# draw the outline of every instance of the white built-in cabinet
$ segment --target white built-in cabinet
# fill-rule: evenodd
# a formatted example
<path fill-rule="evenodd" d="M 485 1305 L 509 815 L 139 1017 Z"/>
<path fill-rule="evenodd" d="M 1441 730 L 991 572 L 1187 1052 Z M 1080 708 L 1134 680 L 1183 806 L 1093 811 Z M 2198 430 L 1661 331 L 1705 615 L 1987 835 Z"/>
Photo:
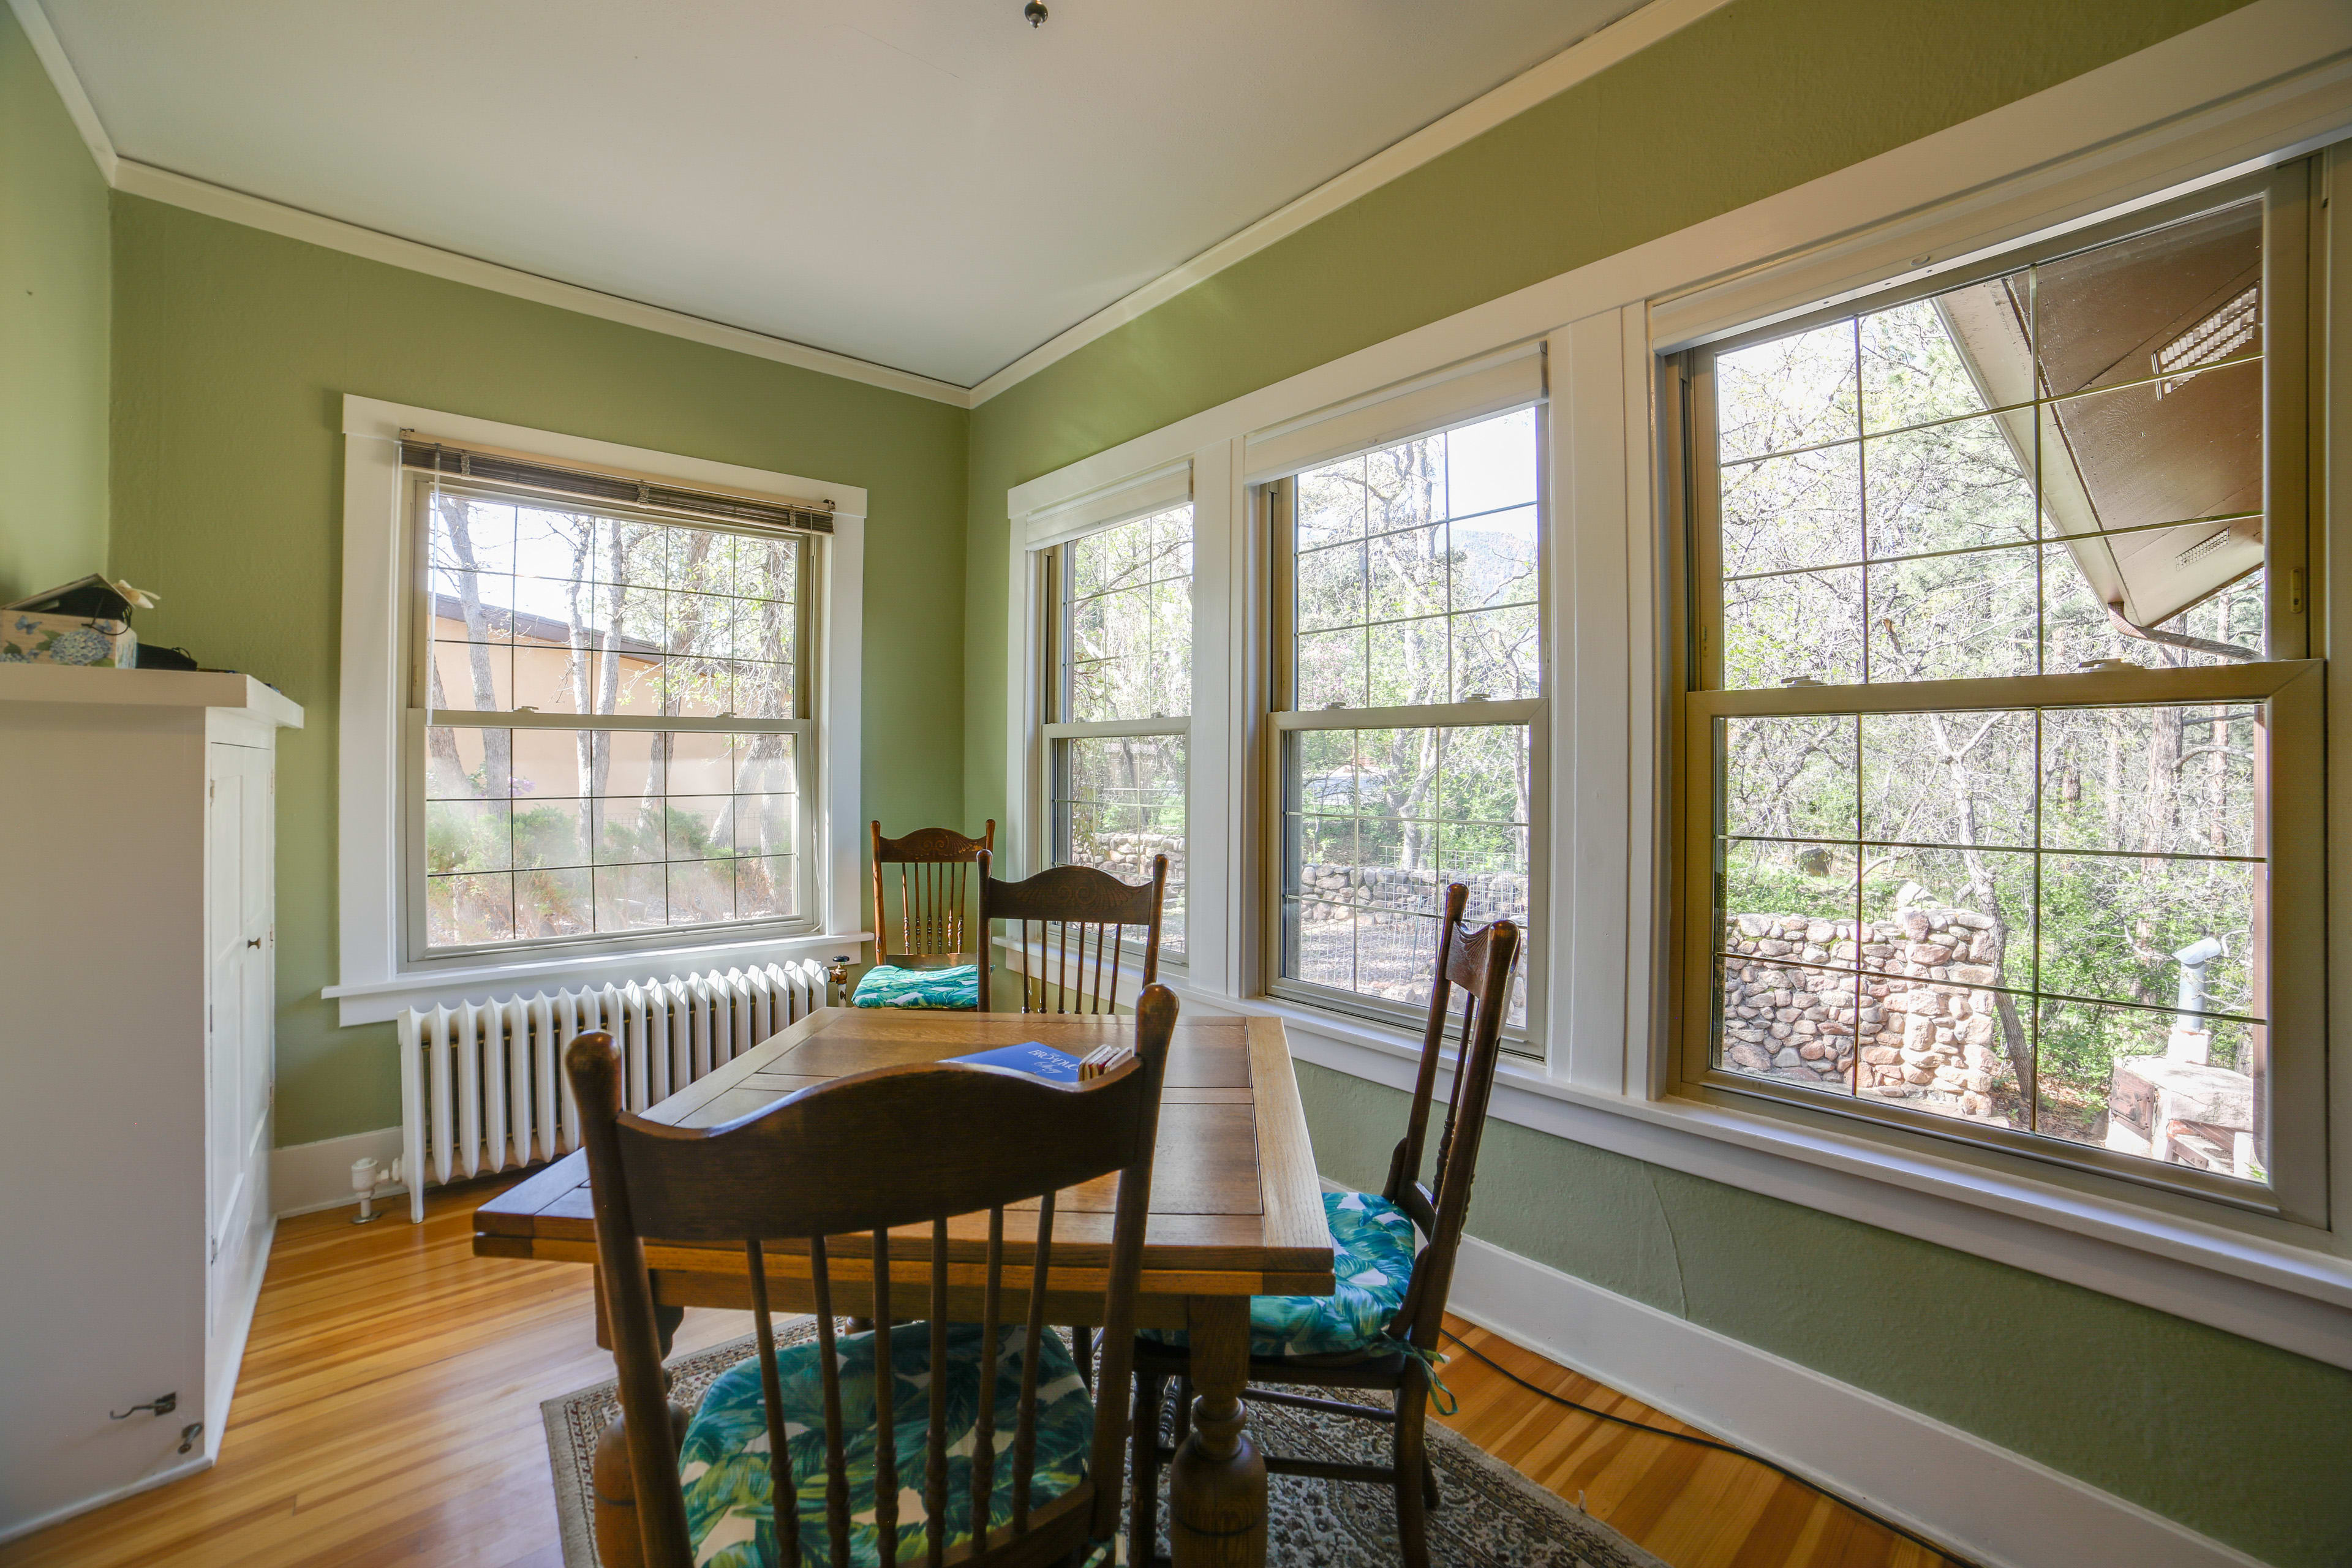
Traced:
<path fill-rule="evenodd" d="M 303 718 L 286 698 L 244 675 L 0 664 L 0 1539 L 205 1465 L 216 1452 L 266 1258 L 273 1218 L 268 1187 L 274 1074 L 276 733 Z M 110 1414 L 174 1394 L 170 1414 Z"/>

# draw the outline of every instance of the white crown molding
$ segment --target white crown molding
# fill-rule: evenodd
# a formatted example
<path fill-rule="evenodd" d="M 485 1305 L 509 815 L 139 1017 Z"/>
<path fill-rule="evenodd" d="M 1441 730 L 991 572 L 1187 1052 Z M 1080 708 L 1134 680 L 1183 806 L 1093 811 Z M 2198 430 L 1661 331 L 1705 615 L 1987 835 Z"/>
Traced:
<path fill-rule="evenodd" d="M 1182 417 L 1007 489 L 1007 515 L 1110 485 L 1218 442 L 1251 436 L 1340 402 L 1391 387 L 1633 302 L 1676 329 L 1705 313 L 1696 293 L 1746 279 L 1769 279 L 1790 300 L 1817 300 L 1864 286 L 1888 286 L 1979 245 L 2002 244 L 2194 182 L 2225 178 L 2312 150 L 2352 130 L 2352 14 L 2340 0 L 2255 0 L 2236 11 L 2068 80 L 1853 164 L 1480 303 Z M 1687 345 L 1688 333 L 1655 342 L 1661 352 Z"/>
<path fill-rule="evenodd" d="M 38 0 L 8 0 L 104 177 L 112 188 L 373 260 L 603 319 L 961 407 L 971 409 L 1198 284 L 1532 107 L 1609 68 L 1729 4 L 1731 0 L 1655 0 L 1358 163 L 1050 339 L 968 389 L 952 383 L 515 268 L 314 213 L 119 155 Z"/>
<path fill-rule="evenodd" d="M 519 269 L 340 220 L 119 155 L 38 0 L 8 0 L 110 187 L 410 270 L 964 408 L 976 405 L 1205 279 L 1535 105 L 1599 73 L 1729 3 L 1726 0 L 1655 0 L 1387 147 L 1041 344 L 971 388 Z"/>
<path fill-rule="evenodd" d="M 1652 0 L 1638 9 L 1362 161 L 1071 327 L 985 378 L 971 388 L 971 406 L 977 406 L 1193 286 L 1273 245 L 1367 194 L 1433 161 L 1517 114 L 1601 72 L 1730 3 L 1727 0 Z"/>
<path fill-rule="evenodd" d="M 8 0 L 110 188 L 375 261 L 597 318 L 956 406 L 971 406 L 970 391 L 948 382 L 514 268 L 332 218 L 120 155 L 38 0 Z"/>
<path fill-rule="evenodd" d="M 121 191 L 369 259 L 612 321 L 961 407 L 970 407 L 970 392 L 946 382 L 493 263 L 326 216 L 123 157 L 112 184 Z M 34 0 L 12 0 L 19 7 Z"/>
<path fill-rule="evenodd" d="M 109 186 L 115 185 L 118 163 L 116 150 L 38 0 L 9 0 L 11 7 Z"/>

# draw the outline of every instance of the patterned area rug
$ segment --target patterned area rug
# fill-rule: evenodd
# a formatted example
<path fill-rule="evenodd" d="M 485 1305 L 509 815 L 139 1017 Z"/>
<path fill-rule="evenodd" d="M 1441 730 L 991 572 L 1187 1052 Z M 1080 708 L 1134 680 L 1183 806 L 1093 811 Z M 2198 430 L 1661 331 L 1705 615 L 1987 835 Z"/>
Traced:
<path fill-rule="evenodd" d="M 1449 1430 L 1431 1424 L 1427 1437 L 1445 1503 L 1429 1517 L 1431 1561 L 1453 1568 L 1667 1568 L 1662 1562 Z M 1314 1568 L 1372 1568 L 1399 1562 L 1392 1503 L 1381 1489 L 1361 1484 L 1279 1476 L 1272 1478 L 1269 1563 Z M 592 1465 L 595 1437 L 618 1410 L 615 1384 L 608 1382 L 542 1404 L 566 1568 L 599 1568 L 590 1522 Z M 1251 1408 L 1252 1430 L 1262 1448 L 1303 1458 L 1376 1463 L 1386 1456 L 1386 1427 L 1379 1423 L 1328 1420 L 1304 1411 L 1263 1405 Z M 672 1360 L 675 1396 L 691 1406 L 720 1372 L 751 1355 L 752 1341 L 747 1336 L 725 1345 Z M 814 1336 L 813 1319 L 777 1326 L 780 1343 L 798 1342 Z M 1373 1404 L 1378 1396 L 1313 1392 Z M 1122 1541 L 1119 1561 L 1129 1561 Z"/>

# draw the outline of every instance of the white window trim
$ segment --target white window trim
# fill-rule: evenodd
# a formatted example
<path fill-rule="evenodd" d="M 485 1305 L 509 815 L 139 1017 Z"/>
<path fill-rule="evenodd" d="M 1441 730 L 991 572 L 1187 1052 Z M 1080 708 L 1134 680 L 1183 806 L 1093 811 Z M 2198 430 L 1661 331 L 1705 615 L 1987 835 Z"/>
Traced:
<path fill-rule="evenodd" d="M 1012 489 L 1007 800 L 1026 801 L 1036 652 L 1024 520 L 1191 459 L 1196 533 L 1191 972 L 1170 982 L 1191 1006 L 1283 1017 L 1299 1058 L 1373 1081 L 1403 1086 L 1417 1042 L 1402 1031 L 1274 1000 L 1257 991 L 1242 915 L 1257 854 L 1240 758 L 1254 754 L 1258 651 L 1242 642 L 1265 573 L 1246 544 L 1251 448 L 1303 420 L 1540 339 L 1550 366 L 1547 577 L 1552 778 L 1546 933 L 1554 1018 L 1544 1064 L 1505 1064 L 1493 1109 L 1504 1120 L 2003 1262 L 2352 1368 L 2352 1016 L 2330 1058 L 2330 1228 L 2321 1229 L 1951 1143 L 1669 1097 L 1659 1014 L 1657 745 L 1666 702 L 1655 654 L 1660 574 L 1654 391 L 1657 357 L 1734 326 L 1891 284 L 2194 182 L 2219 181 L 2316 150 L 2352 131 L 2352 16 L 2323 0 L 2259 0 L 2213 23 L 1918 142 L 1265 386 Z M 2352 930 L 2352 833 L 2330 847 L 2336 931 Z M 2352 215 L 2334 203 L 2336 299 L 2352 297 Z M 2352 398 L 2336 396 L 2330 461 L 2352 468 Z M 2336 693 L 2334 755 L 2352 755 L 2352 684 Z M 2352 538 L 2352 471 L 2327 487 L 2336 531 Z M 2330 375 L 2352 383 L 2352 325 L 2332 334 Z M 2352 604 L 2352 552 L 2330 552 L 2337 608 Z M 2336 938 L 2330 963 L 2352 966 L 2352 940 Z M 2332 682 L 2352 683 L 2352 660 L 2336 659 Z"/>
<path fill-rule="evenodd" d="M 1066 725 L 1047 722 L 1048 686 L 1060 677 L 1045 664 L 1053 645 L 1047 630 L 1060 605 L 1048 601 L 1043 559 L 1072 541 L 1188 503 L 1193 519 L 1193 689 L 1191 713 L 1180 720 L 1150 721 L 1134 731 L 1186 739 L 1187 951 L 1160 959 L 1163 970 L 1189 969 L 1197 963 L 1202 931 L 1192 913 L 1202 898 L 1192 873 L 1203 795 L 1197 762 L 1203 694 L 1202 635 L 1218 617 L 1203 616 L 1201 583 L 1223 577 L 1204 558 L 1223 552 L 1223 509 L 1216 497 L 1202 498 L 1192 454 L 1098 486 L 1067 492 L 1013 513 L 1010 522 L 1009 584 L 1008 821 L 1002 825 L 996 875 L 1006 880 L 1034 875 L 1052 863 L 1051 742 L 1068 732 L 1103 732 L 1100 725 Z M 1203 514 L 1217 520 L 1216 528 L 1204 535 Z"/>
<path fill-rule="evenodd" d="M 865 489 L 345 395 L 342 629 L 339 740 L 338 890 L 341 958 L 337 983 L 323 989 L 345 1026 L 392 1019 L 409 1007 L 509 994 L 521 988 L 555 988 L 857 952 L 861 931 L 860 711 Z M 400 915 L 404 874 L 398 854 L 402 779 L 402 676 L 407 665 L 399 635 L 404 506 L 397 435 L 405 427 L 456 440 L 789 500 L 833 501 L 835 530 L 821 553 L 816 830 L 819 928 L 813 932 L 730 942 L 707 929 L 681 933 L 678 944 L 572 955 L 541 949 L 519 952 L 513 961 L 414 962 L 406 958 Z"/>

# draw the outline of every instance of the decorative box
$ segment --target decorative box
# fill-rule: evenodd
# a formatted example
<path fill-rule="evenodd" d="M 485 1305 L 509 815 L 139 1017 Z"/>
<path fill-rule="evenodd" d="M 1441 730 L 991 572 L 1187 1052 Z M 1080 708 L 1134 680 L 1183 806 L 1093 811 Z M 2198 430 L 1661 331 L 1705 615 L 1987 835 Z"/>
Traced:
<path fill-rule="evenodd" d="M 86 616 L 37 614 L 16 610 L 0 610 L 0 663 L 36 662 L 130 668 L 137 666 L 137 636 L 123 621 Z"/>

